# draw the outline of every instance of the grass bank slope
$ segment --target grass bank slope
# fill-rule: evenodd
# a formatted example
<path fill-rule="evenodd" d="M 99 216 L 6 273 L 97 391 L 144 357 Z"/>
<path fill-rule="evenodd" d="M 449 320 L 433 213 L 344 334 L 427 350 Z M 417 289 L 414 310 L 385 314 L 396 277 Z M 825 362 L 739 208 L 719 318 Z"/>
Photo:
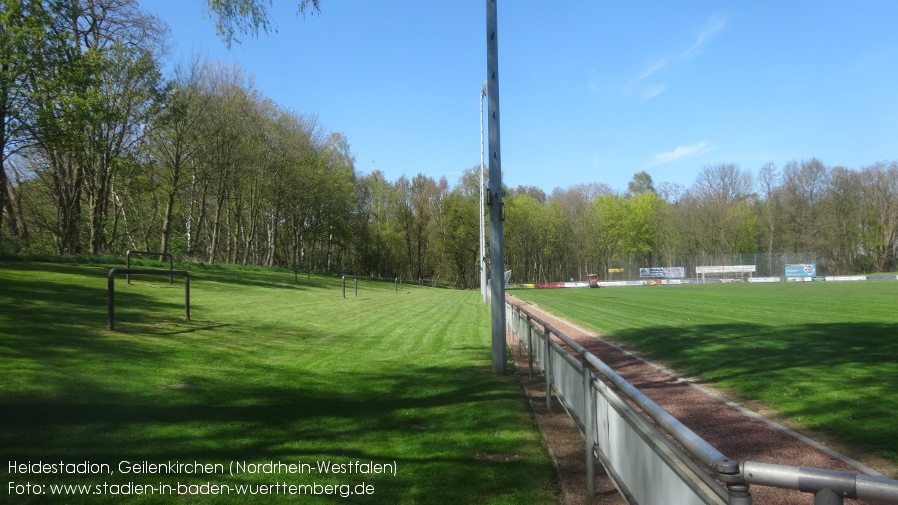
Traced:
<path fill-rule="evenodd" d="M 191 273 L 191 321 L 184 320 L 182 280 L 170 286 L 166 277 L 133 276 L 130 287 L 121 276 L 116 282 L 116 332 L 106 330 L 106 275 L 110 266 L 12 262 L 0 266 L 0 456 L 16 463 L 92 463 L 111 470 L 102 474 L 35 473 L 0 469 L 6 480 L 0 494 L 17 502 L 66 503 L 288 503 L 297 499 L 284 493 L 299 492 L 301 503 L 330 503 L 348 498 L 354 503 L 556 503 L 559 489 L 549 455 L 541 446 L 527 403 L 514 379 L 490 373 L 489 311 L 479 302 L 479 293 L 412 287 L 396 292 L 392 283 L 360 281 L 358 297 L 353 296 L 351 280 L 344 300 L 338 279 L 313 276 L 311 285 L 287 272 L 194 269 Z M 213 465 L 212 472 L 137 468 L 147 473 L 121 472 L 123 463 Z M 46 496 L 58 484 L 89 485 L 88 496 L 71 491 L 62 496 Z M 230 473 L 236 463 L 275 464 L 278 470 Z M 7 483 L 39 485 L 45 496 L 19 495 Z M 178 484 L 208 485 L 191 489 L 201 494 L 175 496 Z M 268 494 L 237 495 L 238 484 L 246 491 Z M 212 493 L 210 485 L 230 486 Z"/>

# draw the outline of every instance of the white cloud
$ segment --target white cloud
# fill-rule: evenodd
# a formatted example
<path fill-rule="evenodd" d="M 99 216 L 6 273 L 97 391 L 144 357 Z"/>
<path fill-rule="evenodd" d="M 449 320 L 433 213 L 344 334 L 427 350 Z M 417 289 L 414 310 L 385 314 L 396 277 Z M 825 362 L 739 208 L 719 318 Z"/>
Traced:
<path fill-rule="evenodd" d="M 646 69 L 639 77 L 637 77 L 636 81 L 640 81 L 645 79 L 649 77 L 663 68 L 667 65 L 668 61 L 667 59 L 663 59 L 652 63 Z"/>
<path fill-rule="evenodd" d="M 624 92 L 625 97 L 629 97 L 634 94 L 637 99 L 643 103 L 647 102 L 664 92 L 667 88 L 667 84 L 664 83 L 651 85 L 643 82 L 662 69 L 668 64 L 668 60 L 665 59 L 650 63 L 641 75 L 626 85 Z"/>
<path fill-rule="evenodd" d="M 696 41 L 688 50 L 681 54 L 681 57 L 688 57 L 692 55 L 710 38 L 725 27 L 727 21 L 720 15 L 713 15 L 708 24 L 698 36 Z"/>
<path fill-rule="evenodd" d="M 660 153 L 655 156 L 653 161 L 649 166 L 651 167 L 660 165 L 680 158 L 698 156 L 705 154 L 714 149 L 714 146 L 709 145 L 706 141 L 701 141 L 693 146 L 682 146 L 676 147 L 673 151 Z"/>
<path fill-rule="evenodd" d="M 644 87 L 642 90 L 642 103 L 646 102 L 654 98 L 659 95 L 667 89 L 667 84 L 659 84 L 659 85 Z"/>
<path fill-rule="evenodd" d="M 708 23 L 699 34 L 692 46 L 680 54 L 657 60 L 649 64 L 638 77 L 632 80 L 625 86 L 624 93 L 625 98 L 633 96 L 643 103 L 648 102 L 662 93 L 667 89 L 667 84 L 663 83 L 654 85 L 650 85 L 644 82 L 666 67 L 675 65 L 680 61 L 694 56 L 705 43 L 726 26 L 726 20 L 720 15 L 713 15 Z"/>

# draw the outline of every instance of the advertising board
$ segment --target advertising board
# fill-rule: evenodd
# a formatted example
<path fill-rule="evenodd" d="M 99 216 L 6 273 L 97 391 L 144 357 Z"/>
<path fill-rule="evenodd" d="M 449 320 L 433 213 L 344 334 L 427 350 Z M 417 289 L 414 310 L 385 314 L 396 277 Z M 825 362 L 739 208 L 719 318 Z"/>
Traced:
<path fill-rule="evenodd" d="M 813 277 L 817 275 L 815 263 L 808 263 L 804 264 L 785 264 L 785 277 Z"/>
<path fill-rule="evenodd" d="M 657 267 L 655 268 L 640 268 L 640 278 L 685 278 L 685 267 Z"/>
<path fill-rule="evenodd" d="M 720 266 L 696 266 L 696 274 L 729 273 L 754 273 L 756 270 L 756 265 L 724 265 Z"/>

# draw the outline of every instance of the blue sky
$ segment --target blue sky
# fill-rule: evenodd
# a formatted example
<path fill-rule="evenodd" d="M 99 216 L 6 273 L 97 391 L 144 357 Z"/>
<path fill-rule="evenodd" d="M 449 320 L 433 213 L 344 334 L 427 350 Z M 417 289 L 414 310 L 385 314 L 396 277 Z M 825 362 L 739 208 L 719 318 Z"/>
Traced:
<path fill-rule="evenodd" d="M 858 169 L 878 161 L 898 159 L 898 4 L 895 0 L 843 1 L 657 1 L 629 2 L 502 0 L 498 1 L 501 140 L 504 181 L 508 186 L 533 185 L 546 190 L 589 182 L 604 183 L 623 191 L 635 172 L 646 170 L 655 180 L 691 186 L 703 166 L 729 162 L 754 173 L 769 161 L 781 168 L 789 161 L 817 157 L 828 165 Z M 143 6 L 169 24 L 172 32 L 172 59 L 183 60 L 196 52 L 210 59 L 237 64 L 254 76 L 257 88 L 269 98 L 300 113 L 316 115 L 325 129 L 346 134 L 360 173 L 382 170 L 390 180 L 419 173 L 456 183 L 462 171 L 480 163 L 479 93 L 486 74 L 485 2 L 457 0 L 322 0 L 321 14 L 296 18 L 294 0 L 276 0 L 271 12 L 278 31 L 227 48 L 216 35 L 203 0 L 142 0 Z"/>

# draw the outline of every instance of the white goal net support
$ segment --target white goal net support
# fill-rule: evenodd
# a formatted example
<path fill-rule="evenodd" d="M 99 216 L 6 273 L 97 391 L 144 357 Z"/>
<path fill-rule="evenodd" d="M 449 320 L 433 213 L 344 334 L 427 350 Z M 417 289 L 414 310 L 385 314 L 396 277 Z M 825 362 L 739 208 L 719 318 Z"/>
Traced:
<path fill-rule="evenodd" d="M 753 276 L 757 270 L 756 265 L 718 265 L 714 266 L 696 266 L 696 275 L 703 283 L 712 280 L 716 282 L 745 282 Z"/>

